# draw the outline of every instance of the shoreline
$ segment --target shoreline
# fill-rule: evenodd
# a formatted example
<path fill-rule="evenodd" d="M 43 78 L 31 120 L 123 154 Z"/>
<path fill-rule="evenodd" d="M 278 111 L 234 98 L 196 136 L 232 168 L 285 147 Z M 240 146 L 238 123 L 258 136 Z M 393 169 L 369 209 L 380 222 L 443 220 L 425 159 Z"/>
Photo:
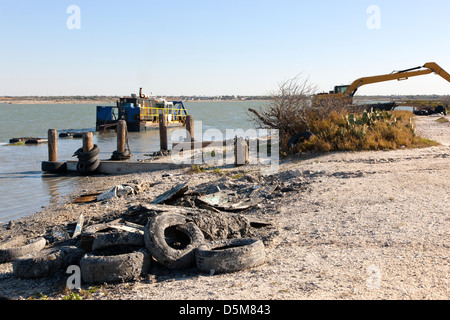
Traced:
<path fill-rule="evenodd" d="M 61 97 L 57 98 L 47 97 L 43 97 L 33 100 L 29 97 L 18 97 L 0 96 L 0 104 L 115 104 L 121 97 L 117 96 L 87 97 L 80 99 L 74 99 Z M 383 102 L 389 102 L 396 101 L 394 102 L 421 101 L 436 102 L 445 96 L 431 95 L 419 95 L 417 96 L 359 96 L 355 97 L 355 101 L 364 102 L 370 102 L 374 101 Z M 176 100 L 181 100 L 184 102 L 244 102 L 259 101 L 257 102 L 271 101 L 273 97 L 267 96 L 268 97 L 260 96 L 241 96 L 241 98 L 228 99 L 219 99 L 211 97 L 200 99 L 189 97 L 180 98 L 178 97 L 158 97 L 169 101 Z"/>
<path fill-rule="evenodd" d="M 0 100 L 0 104 L 18 105 L 22 104 L 22 105 L 45 104 L 115 104 L 117 100 L 89 100 L 85 101 L 73 100 L 18 100 L 12 101 L 4 100 Z M 192 102 L 202 102 L 206 103 L 211 102 L 244 102 L 255 101 L 259 102 L 264 101 L 268 101 L 268 99 L 254 99 L 244 100 L 236 99 L 228 100 L 230 99 L 224 100 L 207 100 L 199 99 L 197 100 L 182 100 L 187 103 Z"/>
<path fill-rule="evenodd" d="M 430 299 L 449 300 L 448 286 L 450 267 L 448 262 L 450 210 L 450 168 L 448 162 L 450 155 L 450 124 L 436 122 L 437 117 L 415 117 L 416 127 L 421 136 L 440 142 L 442 146 L 419 149 L 403 149 L 388 151 L 344 152 L 312 155 L 286 159 L 281 162 L 279 172 L 273 176 L 287 191 L 277 191 L 263 199 L 261 205 L 242 213 L 244 217 L 271 221 L 272 226 L 255 231 L 255 236 L 265 238 L 266 263 L 258 267 L 231 274 L 207 275 L 192 270 L 154 274 L 135 282 L 104 285 L 83 299 L 103 300 L 130 299 L 194 300 L 213 299 L 247 300 L 360 299 Z M 189 180 L 190 191 L 205 186 L 223 185 L 230 188 L 234 186 L 267 186 L 270 179 L 260 175 L 259 166 L 245 166 L 240 168 L 224 169 L 218 174 L 211 172 L 192 173 L 185 169 L 115 176 L 86 177 L 84 182 L 61 203 L 49 205 L 37 214 L 0 226 L 0 241 L 23 234 L 29 237 L 44 234 L 55 227 L 74 224 L 82 213 L 87 219 L 87 224 L 119 217 L 131 207 L 149 201 L 179 183 Z M 12 275 L 12 263 L 0 264 L 0 295 L 17 299 L 47 295 L 49 299 L 63 299 L 67 293 L 62 290 L 67 276 L 62 271 L 49 278 L 33 280 L 16 279 Z M 82 204 L 71 203 L 75 198 L 83 194 L 103 191 L 114 185 L 131 182 L 153 185 L 149 189 L 138 194 L 106 201 Z M 82 289 L 89 290 L 90 286 L 82 284 Z M 373 269 L 378 278 L 371 277 Z"/>

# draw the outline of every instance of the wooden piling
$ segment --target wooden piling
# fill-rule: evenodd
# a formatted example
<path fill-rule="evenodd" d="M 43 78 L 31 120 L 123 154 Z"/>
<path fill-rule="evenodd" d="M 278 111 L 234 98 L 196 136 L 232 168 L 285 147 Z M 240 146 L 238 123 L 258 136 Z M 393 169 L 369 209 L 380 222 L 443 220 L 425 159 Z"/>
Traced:
<path fill-rule="evenodd" d="M 91 132 L 84 132 L 82 135 L 83 148 L 83 152 L 87 152 L 91 151 L 94 147 L 93 138 L 93 133 Z"/>
<path fill-rule="evenodd" d="M 49 129 L 48 132 L 48 146 L 49 162 L 57 162 L 57 149 L 58 139 L 57 130 L 55 129 Z"/>
<path fill-rule="evenodd" d="M 247 142 L 244 139 L 240 138 L 235 140 L 235 148 L 234 152 L 235 158 L 235 166 L 241 166 L 245 165 L 249 163 L 249 150 Z"/>
<path fill-rule="evenodd" d="M 127 125 L 125 120 L 119 120 L 117 126 L 117 152 L 122 153 L 124 153 L 126 149 L 126 137 Z"/>
<path fill-rule="evenodd" d="M 195 141 L 194 140 L 194 120 L 192 115 L 187 115 L 186 118 L 186 129 L 189 134 L 188 136 L 187 134 L 186 142 Z M 190 136 L 190 141 L 189 141 L 188 137 Z"/>
<path fill-rule="evenodd" d="M 159 123 L 160 143 L 160 149 L 163 150 L 167 151 L 168 149 L 168 143 L 167 124 L 167 119 L 165 114 L 161 112 L 159 115 Z"/>

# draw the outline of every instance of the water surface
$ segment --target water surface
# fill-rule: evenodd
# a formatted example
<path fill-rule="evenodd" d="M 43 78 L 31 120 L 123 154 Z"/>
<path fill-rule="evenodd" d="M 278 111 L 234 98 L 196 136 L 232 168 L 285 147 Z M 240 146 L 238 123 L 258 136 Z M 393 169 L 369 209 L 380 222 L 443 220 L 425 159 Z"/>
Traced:
<path fill-rule="evenodd" d="M 41 173 L 41 161 L 48 161 L 48 149 L 46 144 L 38 145 L 8 145 L 10 139 L 18 137 L 34 137 L 47 138 L 47 129 L 56 129 L 60 131 L 94 131 L 96 118 L 96 104 L 40 104 L 34 105 L 0 104 L 0 111 L 2 115 L 2 124 L 0 131 L 0 222 L 5 222 L 38 212 L 42 206 L 46 206 L 50 203 L 61 201 L 62 197 L 72 191 L 85 178 L 77 176 L 58 176 Z M 225 130 L 240 128 L 246 130 L 254 126 L 246 114 L 246 110 L 250 107 L 254 108 L 265 102 L 253 101 L 233 102 L 213 101 L 211 102 L 186 102 L 185 105 L 196 121 L 201 120 L 203 124 L 203 131 L 214 127 L 222 131 L 225 137 Z M 144 154 L 159 150 L 159 137 L 158 130 L 153 129 L 138 133 L 129 133 L 129 143 L 134 159 L 145 158 Z M 99 145 L 101 151 L 99 157 L 103 159 L 109 159 L 113 151 L 117 149 L 115 132 L 94 134 L 94 143 Z M 81 139 L 67 139 L 59 138 L 58 149 L 58 161 L 74 159 L 72 155 L 82 144 Z"/>

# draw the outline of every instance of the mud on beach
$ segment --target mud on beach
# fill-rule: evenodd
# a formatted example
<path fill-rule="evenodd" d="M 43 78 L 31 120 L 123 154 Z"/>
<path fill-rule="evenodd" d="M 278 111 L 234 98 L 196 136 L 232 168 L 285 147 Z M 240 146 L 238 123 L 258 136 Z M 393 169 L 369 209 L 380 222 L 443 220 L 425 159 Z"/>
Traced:
<path fill-rule="evenodd" d="M 200 212 L 213 212 L 216 217 L 231 215 L 243 217 L 249 222 L 245 227 L 234 226 L 211 228 L 211 237 L 253 237 L 262 240 L 265 246 L 266 262 L 258 267 L 227 274 L 215 274 L 203 273 L 194 268 L 175 271 L 154 263 L 148 275 L 135 281 L 94 286 L 82 284 L 83 299 L 163 299 L 168 300 L 203 299 L 275 299 L 279 300 L 320 299 L 449 299 L 450 257 L 450 125 L 431 117 L 415 117 L 418 134 L 439 142 L 440 146 L 422 149 L 401 149 L 393 151 L 359 152 L 343 152 L 286 159 L 281 162 L 279 172 L 272 176 L 262 176 L 258 167 L 250 166 L 213 172 L 193 173 L 186 169 L 130 175 L 86 177 L 80 188 L 59 203 L 50 205 L 34 215 L 0 226 L 0 242 L 22 235 L 28 238 L 43 236 L 52 243 L 55 230 L 72 234 L 79 216 L 84 215 L 86 226 L 126 218 L 135 223 L 143 225 L 148 217 L 140 208 L 171 188 L 188 181 L 189 189 L 183 197 L 176 200 L 172 205 Z M 65 288 L 68 275 L 63 270 L 42 279 L 17 279 L 13 274 L 13 263 L 0 263 L 0 295 L 15 299 L 40 298 L 61 299 L 69 294 Z M 196 200 L 201 194 L 214 192 L 216 187 L 241 201 L 253 193 L 255 202 L 245 210 L 234 212 L 217 211 L 203 208 Z M 139 192 L 118 198 L 89 203 L 72 203 L 81 194 L 104 192 L 112 186 L 126 183 L 140 187 Z M 221 219 L 211 218 L 216 224 Z"/>

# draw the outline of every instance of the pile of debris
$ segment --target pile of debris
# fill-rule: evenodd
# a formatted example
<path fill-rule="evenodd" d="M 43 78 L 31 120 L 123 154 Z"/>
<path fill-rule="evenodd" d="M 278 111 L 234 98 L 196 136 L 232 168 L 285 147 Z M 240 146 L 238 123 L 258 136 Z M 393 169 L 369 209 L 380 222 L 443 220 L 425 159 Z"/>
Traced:
<path fill-rule="evenodd" d="M 270 221 L 251 218 L 241 213 L 247 210 L 258 206 L 263 199 L 271 198 L 276 191 L 281 192 L 296 191 L 299 185 L 292 184 L 287 187 L 275 179 L 260 185 L 253 183 L 230 183 L 225 179 L 218 183 L 201 185 L 189 192 L 189 182 L 182 183 L 161 194 L 152 201 L 129 206 L 127 210 L 113 220 L 84 224 L 84 219 L 81 215 L 71 236 L 64 228 L 54 228 L 41 237 L 25 242 L 27 239 L 15 239 L 0 245 L 0 263 L 13 261 L 13 277 L 31 279 L 49 276 L 60 270 L 65 270 L 72 265 L 80 266 L 83 282 L 88 284 L 117 282 L 135 280 L 151 271 L 153 265 L 158 264 L 172 270 L 192 268 L 211 274 L 233 272 L 258 266 L 265 262 L 265 243 L 267 234 L 260 231 L 274 226 Z M 122 197 L 142 191 L 137 185 L 117 185 L 103 193 L 89 196 L 89 201 L 106 201 L 111 198 Z"/>
<path fill-rule="evenodd" d="M 443 105 L 439 105 L 434 108 L 432 107 L 426 107 L 419 109 L 413 111 L 414 114 L 420 116 L 425 116 L 437 114 L 441 114 L 445 116 L 447 115 L 447 110 Z"/>

